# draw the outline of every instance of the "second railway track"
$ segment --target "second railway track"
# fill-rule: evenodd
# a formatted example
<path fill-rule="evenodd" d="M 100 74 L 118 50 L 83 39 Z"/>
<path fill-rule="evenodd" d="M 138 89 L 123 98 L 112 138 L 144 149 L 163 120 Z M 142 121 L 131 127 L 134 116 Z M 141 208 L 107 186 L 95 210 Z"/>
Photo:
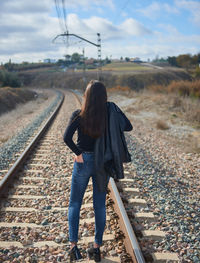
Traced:
<path fill-rule="evenodd" d="M 58 115 L 49 129 L 41 138 L 29 154 L 28 158 L 17 173 L 16 179 L 8 181 L 10 187 L 8 190 L 8 184 L 2 188 L 4 195 L 1 199 L 0 226 L 0 262 L 28 262 L 32 263 L 53 262 L 69 262 L 68 253 L 69 248 L 68 235 L 67 210 L 69 199 L 71 175 L 73 164 L 73 155 L 63 142 L 63 133 L 71 112 L 80 107 L 76 97 L 70 92 L 66 92 L 65 101 Z M 121 202 L 117 193 L 118 191 L 112 178 L 109 186 L 110 194 L 107 199 L 107 221 L 104 237 L 104 244 L 101 249 L 105 262 L 145 262 L 133 233 L 130 235 L 133 225 L 127 217 L 128 223 L 122 222 L 126 216 L 126 212 L 134 219 L 143 220 L 155 220 L 154 216 L 145 214 L 143 210 L 146 205 L 144 200 L 139 199 L 139 195 L 138 190 L 133 188 L 131 179 L 126 178 L 117 184 L 121 192 L 126 210 L 123 213 L 123 203 L 120 209 L 117 202 Z M 84 197 L 83 205 L 81 210 L 80 231 L 80 239 L 79 244 L 82 244 L 83 261 L 87 261 L 85 251 L 89 243 L 93 242 L 94 230 L 94 214 L 92 204 L 91 185 L 90 183 Z M 165 253 L 157 254 L 153 251 L 152 255 L 145 257 L 148 263 L 154 260 L 154 262 L 178 262 L 177 255 L 170 255 Z M 163 233 L 154 231 L 144 231 L 138 235 L 142 235 L 143 245 L 146 239 L 160 239 Z M 128 178 L 127 169 L 125 172 Z M 113 203 L 116 210 L 113 210 Z M 136 198 L 132 197 L 136 194 Z"/>

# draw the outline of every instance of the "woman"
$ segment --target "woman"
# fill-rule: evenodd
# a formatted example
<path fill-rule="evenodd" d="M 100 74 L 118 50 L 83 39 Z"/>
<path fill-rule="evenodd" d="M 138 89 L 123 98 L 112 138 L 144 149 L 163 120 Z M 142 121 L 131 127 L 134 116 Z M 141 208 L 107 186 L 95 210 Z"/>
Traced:
<path fill-rule="evenodd" d="M 90 177 L 92 177 L 93 185 L 93 204 L 95 215 L 95 239 L 93 247 L 88 250 L 89 259 L 93 259 L 97 262 L 101 261 L 100 247 L 102 243 L 102 239 L 106 221 L 106 209 L 105 205 L 106 197 L 106 191 L 100 187 L 101 180 L 98 181 L 95 161 L 99 163 L 97 159 L 98 151 L 98 144 L 102 146 L 100 138 L 104 138 L 109 125 L 109 121 L 108 112 L 109 104 L 107 101 L 107 95 L 105 86 L 99 81 L 92 80 L 89 83 L 85 91 L 83 104 L 81 110 L 76 110 L 72 115 L 64 135 L 64 141 L 67 145 L 75 154 L 74 161 L 75 159 L 72 176 L 70 200 L 68 212 L 69 232 L 69 239 L 71 243 L 70 256 L 70 260 L 77 260 L 82 258 L 79 250 L 77 246 L 78 238 L 79 218 L 82 201 Z M 121 111 L 120 111 L 125 121 L 126 125 L 125 130 L 131 130 L 132 126 L 129 121 Z M 72 137 L 76 130 L 78 131 L 77 145 L 73 142 Z M 104 180 L 104 184 L 107 186 L 109 179 L 108 175 Z M 102 153 L 101 155 L 101 162 L 102 164 Z"/>

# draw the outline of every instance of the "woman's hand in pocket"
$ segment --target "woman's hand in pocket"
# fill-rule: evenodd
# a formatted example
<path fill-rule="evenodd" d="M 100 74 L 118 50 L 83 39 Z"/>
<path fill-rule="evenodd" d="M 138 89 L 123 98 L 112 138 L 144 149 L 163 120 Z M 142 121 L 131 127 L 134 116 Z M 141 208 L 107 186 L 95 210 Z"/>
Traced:
<path fill-rule="evenodd" d="M 74 160 L 75 161 L 79 163 L 83 163 L 84 162 L 83 159 L 82 154 L 78 155 L 79 156 L 75 155 Z"/>

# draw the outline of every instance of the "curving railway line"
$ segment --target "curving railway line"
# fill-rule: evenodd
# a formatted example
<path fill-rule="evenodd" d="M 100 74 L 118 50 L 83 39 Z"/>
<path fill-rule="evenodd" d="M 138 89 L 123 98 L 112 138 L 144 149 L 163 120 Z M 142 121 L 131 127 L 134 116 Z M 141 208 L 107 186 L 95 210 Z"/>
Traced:
<path fill-rule="evenodd" d="M 68 238 L 67 209 L 69 200 L 71 171 L 73 166 L 73 156 L 64 143 L 62 138 L 65 127 L 71 111 L 79 107 L 80 102 L 78 94 L 67 91 L 63 96 L 54 111 L 40 130 L 30 142 L 26 148 L 9 170 L 2 178 L 0 182 L 1 212 L 0 210 L 0 262 L 48 262 L 69 262 L 68 251 L 69 247 Z M 139 190 L 133 186 L 133 180 L 129 178 L 129 168 L 126 164 L 125 171 L 126 178 L 117 183 L 111 178 L 109 185 L 109 193 L 107 199 L 107 222 L 104 237 L 104 244 L 101 249 L 103 256 L 103 262 L 136 262 L 140 263 L 147 262 L 179 262 L 177 254 L 154 251 L 151 253 L 145 253 L 145 246 L 155 241 L 158 242 L 163 238 L 164 233 L 158 230 L 147 230 L 139 231 L 138 225 L 140 221 L 144 224 L 148 220 L 152 221 L 156 219 L 153 213 L 146 212 L 147 204 L 145 200 L 139 198 Z M 90 183 L 85 194 L 80 217 L 80 244 L 82 244 L 82 253 L 84 257 L 83 261 L 88 262 L 85 251 L 89 243 L 93 242 L 94 226 L 94 216 L 92 204 L 91 185 Z"/>

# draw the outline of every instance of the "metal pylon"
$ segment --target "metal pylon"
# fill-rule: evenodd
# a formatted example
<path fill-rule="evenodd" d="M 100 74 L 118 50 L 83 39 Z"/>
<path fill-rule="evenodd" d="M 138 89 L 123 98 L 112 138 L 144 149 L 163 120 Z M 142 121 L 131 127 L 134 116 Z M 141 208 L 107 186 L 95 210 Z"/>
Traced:
<path fill-rule="evenodd" d="M 98 52 L 98 74 L 97 72 L 98 76 L 98 81 L 100 78 L 102 69 L 101 60 L 101 38 L 100 33 L 97 33 L 97 38 Z"/>

